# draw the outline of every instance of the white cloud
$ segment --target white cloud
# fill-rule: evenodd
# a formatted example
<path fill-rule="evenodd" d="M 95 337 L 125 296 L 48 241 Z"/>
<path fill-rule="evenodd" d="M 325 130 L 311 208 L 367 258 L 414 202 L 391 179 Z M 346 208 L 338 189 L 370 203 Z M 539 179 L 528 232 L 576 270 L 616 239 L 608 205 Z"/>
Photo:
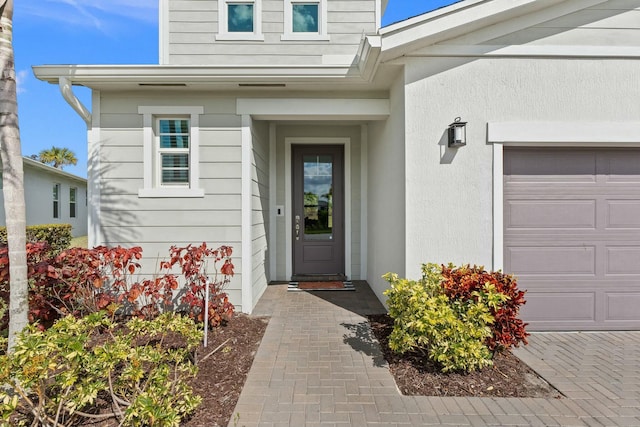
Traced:
<path fill-rule="evenodd" d="M 293 13 L 293 27 L 296 32 L 316 32 L 318 28 L 316 20 L 312 14 L 310 10 L 306 10 L 304 5 L 303 7 L 294 8 Z"/>
<path fill-rule="evenodd" d="M 15 14 L 38 18 L 50 21 L 55 21 L 78 27 L 91 27 L 105 32 L 109 31 L 110 26 L 124 19 L 148 23 L 156 23 L 158 18 L 158 0 L 92 0 L 88 1 L 82 0 L 27 0 L 23 2 L 17 2 L 15 6 Z"/>
<path fill-rule="evenodd" d="M 24 86 L 24 84 L 27 79 L 29 75 L 29 71 L 27 70 L 21 70 L 16 72 L 16 90 L 18 94 L 26 92 L 26 90 Z"/>

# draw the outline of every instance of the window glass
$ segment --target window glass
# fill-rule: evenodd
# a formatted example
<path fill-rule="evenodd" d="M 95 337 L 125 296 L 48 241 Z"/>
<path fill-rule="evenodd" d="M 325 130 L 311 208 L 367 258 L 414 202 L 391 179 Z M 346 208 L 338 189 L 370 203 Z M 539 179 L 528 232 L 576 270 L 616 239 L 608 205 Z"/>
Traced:
<path fill-rule="evenodd" d="M 188 154 L 175 154 L 161 153 L 162 163 L 162 184 L 184 184 L 189 182 L 189 158 Z"/>
<path fill-rule="evenodd" d="M 254 32 L 254 5 L 246 3 L 232 3 L 227 5 L 228 18 L 228 32 Z"/>
<path fill-rule="evenodd" d="M 296 3 L 292 5 L 292 29 L 294 33 L 319 33 L 319 28 L 318 18 L 319 10 L 319 4 Z"/>
<path fill-rule="evenodd" d="M 163 119 L 159 121 L 160 144 L 160 148 L 189 148 L 189 121 L 185 119 L 171 120 Z"/>
<path fill-rule="evenodd" d="M 54 184 L 53 189 L 53 218 L 59 218 L 59 202 L 60 188 L 60 184 Z"/>
<path fill-rule="evenodd" d="M 70 200 L 69 198 L 70 204 L 70 217 L 75 219 L 76 215 L 76 202 L 77 188 L 70 188 Z"/>

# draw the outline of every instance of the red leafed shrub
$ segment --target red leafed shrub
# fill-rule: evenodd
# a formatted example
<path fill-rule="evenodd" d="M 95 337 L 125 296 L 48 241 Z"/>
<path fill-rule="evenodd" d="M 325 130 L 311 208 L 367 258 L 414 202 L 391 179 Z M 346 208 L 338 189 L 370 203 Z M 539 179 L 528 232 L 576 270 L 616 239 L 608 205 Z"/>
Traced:
<path fill-rule="evenodd" d="M 232 248 L 228 246 L 222 246 L 216 249 L 208 249 L 205 242 L 198 246 L 189 246 L 182 248 L 174 246 L 170 248 L 170 260 L 160 264 L 162 269 L 171 269 L 178 263 L 186 282 L 186 290 L 180 301 L 188 307 L 190 316 L 204 322 L 205 310 L 205 295 L 207 283 L 209 284 L 209 303 L 208 312 L 209 324 L 215 327 L 230 319 L 234 312 L 235 308 L 230 302 L 227 295 L 223 290 L 230 280 L 234 273 L 234 267 L 231 261 Z M 213 280 L 208 280 L 207 265 L 207 259 L 213 260 Z M 218 263 L 223 264 L 218 272 Z"/>
<path fill-rule="evenodd" d="M 30 285 L 29 300 L 29 316 L 31 321 L 39 320 L 48 323 L 67 314 L 80 316 L 106 309 L 125 315 L 132 315 L 148 319 L 155 317 L 162 312 L 176 309 L 175 294 L 179 286 L 179 278 L 170 271 L 178 263 L 185 279 L 186 288 L 181 301 L 187 308 L 191 317 L 203 320 L 204 294 L 206 283 L 210 283 L 210 317 L 212 325 L 218 325 L 233 314 L 234 308 L 223 289 L 233 274 L 233 265 L 230 258 L 232 251 L 230 247 L 223 246 L 214 250 L 208 249 L 204 243 L 200 246 L 171 247 L 171 261 L 161 263 L 161 270 L 165 271 L 151 279 L 133 280 L 140 268 L 139 261 L 142 257 L 142 249 L 138 247 L 129 248 L 100 246 L 92 249 L 74 248 L 66 250 L 54 257 L 45 243 L 28 243 L 27 248 L 28 276 Z M 8 291 L 9 275 L 7 247 L 0 249 L 0 287 Z M 213 260 L 215 275 L 211 282 L 205 270 L 208 259 Z M 217 264 L 223 262 L 220 274 L 222 280 L 218 280 Z"/>
<path fill-rule="evenodd" d="M 526 302 L 524 298 L 525 292 L 518 289 L 516 279 L 511 275 L 504 274 L 500 272 L 486 272 L 482 266 L 469 266 L 455 267 L 451 265 L 447 266 L 442 265 L 442 285 L 448 298 L 466 300 L 473 298 L 472 292 L 481 291 L 486 282 L 494 285 L 497 291 L 509 297 L 498 309 L 491 309 L 491 314 L 495 317 L 495 321 L 491 326 L 493 334 L 487 340 L 486 344 L 491 351 L 500 351 L 522 343 L 527 344 L 526 338 L 529 334 L 525 331 L 526 324 L 518 317 L 520 307 Z"/>

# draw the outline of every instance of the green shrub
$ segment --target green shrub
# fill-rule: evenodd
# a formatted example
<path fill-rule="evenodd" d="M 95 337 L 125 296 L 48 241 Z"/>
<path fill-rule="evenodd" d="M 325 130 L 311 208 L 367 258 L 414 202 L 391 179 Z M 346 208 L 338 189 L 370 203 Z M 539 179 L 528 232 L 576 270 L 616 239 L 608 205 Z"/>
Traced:
<path fill-rule="evenodd" d="M 451 300 L 445 293 L 441 285 L 442 277 L 440 266 L 433 264 L 422 265 L 422 278 L 418 281 L 401 279 L 395 274 L 389 273 L 383 276 L 392 286 L 384 293 L 388 298 L 389 315 L 394 319 L 394 327 L 389 339 L 389 345 L 392 350 L 402 353 L 409 351 L 419 351 L 427 354 L 429 359 L 440 365 L 443 372 L 454 371 L 472 371 L 490 365 L 492 355 L 484 342 L 492 333 L 489 325 L 495 321 L 489 309 L 501 303 L 505 297 L 496 291 L 494 285 L 488 284 L 481 290 L 474 291 L 472 300 Z"/>
<path fill-rule="evenodd" d="M 46 242 L 54 253 L 58 253 L 61 251 L 70 247 L 72 237 L 71 232 L 72 226 L 69 224 L 45 224 L 41 225 L 26 226 L 26 235 L 27 242 Z M 7 245 L 7 236 L 6 227 L 0 227 L 0 245 Z"/>
<path fill-rule="evenodd" d="M 90 420 L 114 418 L 123 426 L 179 426 L 184 417 L 195 409 L 201 401 L 186 383 L 186 379 L 195 376 L 197 368 L 190 362 L 203 334 L 191 319 L 168 313 L 150 321 L 134 318 L 123 327 L 116 324 L 103 311 L 78 319 L 68 316 L 59 320 L 48 330 L 42 331 L 32 324 L 21 333 L 13 354 L 0 356 L 0 425 L 45 425 L 66 426 L 77 425 Z M 171 346 L 165 343 L 171 337 Z M 174 345 L 177 339 L 181 345 Z"/>

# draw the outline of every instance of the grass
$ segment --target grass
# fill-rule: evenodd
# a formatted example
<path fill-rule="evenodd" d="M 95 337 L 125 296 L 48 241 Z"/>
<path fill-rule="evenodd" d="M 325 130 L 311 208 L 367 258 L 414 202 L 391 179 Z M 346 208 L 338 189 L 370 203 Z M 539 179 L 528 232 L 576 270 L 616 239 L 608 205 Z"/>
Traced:
<path fill-rule="evenodd" d="M 70 247 L 76 247 L 87 248 L 88 246 L 88 237 L 86 236 L 80 236 L 78 237 L 72 238 L 70 245 Z"/>

